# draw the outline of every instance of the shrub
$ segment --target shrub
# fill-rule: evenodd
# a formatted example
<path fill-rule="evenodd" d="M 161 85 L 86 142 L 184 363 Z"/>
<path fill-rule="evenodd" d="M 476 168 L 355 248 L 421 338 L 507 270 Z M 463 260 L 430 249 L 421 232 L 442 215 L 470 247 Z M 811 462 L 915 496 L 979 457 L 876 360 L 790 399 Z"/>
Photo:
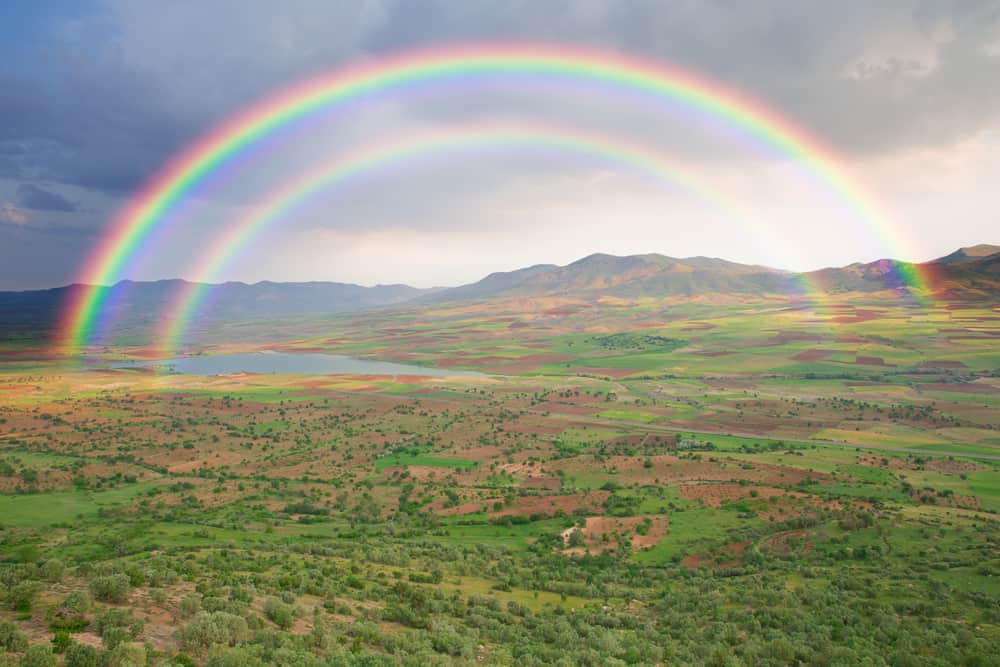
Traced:
<path fill-rule="evenodd" d="M 66 650 L 64 663 L 65 667 L 102 667 L 102 661 L 100 652 L 92 646 L 81 644 L 71 644 Z"/>
<path fill-rule="evenodd" d="M 20 667 L 55 667 L 57 660 L 55 654 L 53 653 L 51 645 L 41 644 L 35 644 L 28 647 L 24 655 L 19 663 Z"/>
<path fill-rule="evenodd" d="M 255 647 L 240 647 L 234 648 L 214 647 L 211 652 L 206 663 L 206 667 L 264 667 L 268 664 L 259 656 L 259 650 Z"/>
<path fill-rule="evenodd" d="M 0 648 L 8 652 L 22 652 L 26 650 L 28 646 L 28 642 L 27 635 L 19 630 L 11 621 L 0 621 Z"/>
<path fill-rule="evenodd" d="M 131 637 L 127 629 L 123 627 L 114 626 L 105 628 L 101 634 L 102 641 L 106 649 L 111 650 L 115 649 L 119 645 L 129 641 Z"/>
<path fill-rule="evenodd" d="M 40 570 L 41 576 L 46 580 L 52 582 L 57 582 L 61 580 L 65 574 L 66 568 L 64 564 L 59 559 L 50 559 L 41 565 Z"/>
<path fill-rule="evenodd" d="M 216 644 L 234 645 L 247 640 L 249 636 L 249 629 L 246 621 L 243 617 L 225 612 L 202 612 L 197 613 L 188 624 L 178 631 L 177 636 L 182 645 L 188 648 L 206 648 Z"/>
<path fill-rule="evenodd" d="M 94 625 L 97 633 L 101 634 L 107 629 L 113 627 L 128 627 L 131 637 L 137 637 L 144 627 L 144 622 L 140 619 L 134 618 L 129 610 L 121 608 L 109 608 L 96 617 Z"/>
<path fill-rule="evenodd" d="M 60 605 L 60 607 L 79 614 L 85 614 L 90 611 L 92 603 L 90 596 L 84 591 L 75 591 L 67 596 Z"/>
<path fill-rule="evenodd" d="M 130 585 L 128 576 L 124 574 L 113 574 L 96 577 L 90 581 L 90 588 L 92 593 L 95 598 L 103 602 L 118 603 L 125 602 L 127 599 Z"/>
<path fill-rule="evenodd" d="M 59 630 L 55 632 L 52 642 L 53 644 L 53 649 L 55 653 L 63 653 L 73 642 L 73 641 L 69 633 L 65 630 Z"/>
<path fill-rule="evenodd" d="M 34 600 L 43 587 L 39 582 L 33 581 L 21 581 L 12 588 L 8 594 L 8 599 L 16 611 L 26 612 L 30 611 Z"/>
<path fill-rule="evenodd" d="M 269 598 L 265 603 L 263 609 L 266 617 L 282 629 L 288 629 L 293 625 L 295 616 L 293 607 L 275 598 Z"/>
<path fill-rule="evenodd" d="M 124 642 L 119 644 L 110 652 L 107 663 L 108 667 L 144 667 L 146 664 L 146 652 L 144 646 L 140 644 L 132 642 Z"/>
<path fill-rule="evenodd" d="M 181 599 L 178 607 L 178 611 L 181 617 L 186 619 L 192 617 L 201 610 L 201 596 L 196 594 L 188 594 Z"/>

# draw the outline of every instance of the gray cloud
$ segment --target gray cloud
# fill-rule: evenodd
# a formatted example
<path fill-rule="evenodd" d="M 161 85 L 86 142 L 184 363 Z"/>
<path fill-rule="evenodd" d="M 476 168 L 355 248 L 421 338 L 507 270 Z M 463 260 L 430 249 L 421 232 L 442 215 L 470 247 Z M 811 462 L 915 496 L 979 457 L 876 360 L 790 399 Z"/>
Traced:
<path fill-rule="evenodd" d="M 22 208 L 40 211 L 65 212 L 74 212 L 79 210 L 79 204 L 57 193 L 29 183 L 23 183 L 18 186 L 16 191 L 17 205 Z"/>
<path fill-rule="evenodd" d="M 387 24 L 372 41 L 380 48 L 467 39 L 552 39 L 599 46 L 677 63 L 755 95 L 803 124 L 843 151 L 864 154 L 883 153 L 913 146 L 944 146 L 963 140 L 997 122 L 1000 112 L 1000 51 L 1000 4 L 994 0 L 913 0 L 885 3 L 850 0 L 834 3 L 817 0 L 774 0 L 749 3 L 726 0 L 634 0 L 630 1 L 463 3 L 459 12 L 449 0 L 431 0 L 419 3 L 398 0 L 390 14 L 404 18 Z"/>

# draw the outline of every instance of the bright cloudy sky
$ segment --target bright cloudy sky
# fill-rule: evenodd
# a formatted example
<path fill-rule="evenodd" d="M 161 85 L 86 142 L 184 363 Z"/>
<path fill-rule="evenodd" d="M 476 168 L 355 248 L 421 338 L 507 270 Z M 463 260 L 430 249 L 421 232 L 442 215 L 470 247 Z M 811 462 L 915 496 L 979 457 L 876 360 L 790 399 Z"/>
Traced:
<path fill-rule="evenodd" d="M 72 282 L 119 210 L 170 157 L 243 108 L 299 80 L 409 50 L 475 43 L 521 42 L 590 47 L 689 70 L 766 104 L 833 148 L 842 166 L 886 211 L 882 223 L 867 221 L 812 171 L 718 119 L 623 89 L 541 77 L 471 78 L 459 84 L 414 86 L 330 110 L 260 145 L 176 207 L 122 275 L 134 279 L 332 280 L 363 283 L 457 284 L 534 263 L 566 263 L 592 252 L 714 256 L 799 270 L 892 256 L 923 261 L 968 244 L 1000 241 L 1000 1 L 870 1 L 509 0 L 505 2 L 434 0 L 232 0 L 157 3 L 110 0 L 99 2 L 9 0 L 0 7 L 0 290 L 46 287 Z M 508 132 L 378 163 L 290 208 L 206 276 L 197 261 L 227 230 L 256 214 L 270 193 L 311 171 L 366 148 L 485 127 Z M 641 150 L 704 186 L 700 192 L 622 157 L 535 140 L 548 132 Z"/>

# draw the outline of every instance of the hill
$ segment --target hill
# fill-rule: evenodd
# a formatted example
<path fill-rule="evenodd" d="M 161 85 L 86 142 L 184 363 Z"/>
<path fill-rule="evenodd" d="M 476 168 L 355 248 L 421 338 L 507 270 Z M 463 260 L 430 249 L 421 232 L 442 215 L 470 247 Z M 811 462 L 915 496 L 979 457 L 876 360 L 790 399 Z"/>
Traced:
<path fill-rule="evenodd" d="M 251 284 L 231 282 L 207 286 L 203 322 L 297 317 L 368 310 L 410 304 L 479 301 L 507 298 L 568 297 L 592 300 L 602 296 L 629 298 L 723 294 L 755 296 L 800 294 L 803 281 L 832 294 L 869 293 L 898 290 L 907 286 L 906 276 L 914 270 L 933 277 L 933 289 L 951 297 L 995 299 L 1000 292 L 1000 246 L 982 244 L 960 249 L 939 259 L 918 265 L 887 259 L 797 274 L 760 265 L 749 265 L 708 257 L 677 258 L 656 254 L 621 256 L 597 253 L 563 266 L 542 264 L 506 272 L 495 272 L 474 283 L 450 288 L 421 289 L 401 284 L 367 287 L 349 283 L 327 282 L 284 283 L 267 281 Z M 148 282 L 123 281 L 112 287 L 107 299 L 107 319 L 121 332 L 153 326 L 177 296 L 191 289 L 191 283 L 177 279 Z M 85 286 L 73 285 L 53 289 L 18 292 L 0 292 L 0 318 L 4 323 L 2 335 L 8 339 L 21 331 L 49 330 L 55 323 L 63 306 Z"/>
<path fill-rule="evenodd" d="M 758 294 L 781 292 L 788 289 L 789 273 L 768 267 L 745 265 L 714 258 L 698 257 L 681 259 L 655 254 L 624 256 L 593 254 L 565 266 L 542 265 L 505 273 L 495 273 L 474 284 L 449 290 L 433 295 L 435 301 L 475 298 L 480 299 L 515 296 L 585 296 L 597 294 L 627 297 L 666 295 L 691 295 L 709 293 L 735 293 Z"/>
<path fill-rule="evenodd" d="M 953 295 L 990 297 L 1000 293 L 1000 276 L 996 267 L 1000 261 L 1000 246 L 979 245 L 960 249 L 945 257 L 921 265 L 887 259 L 803 273 L 794 273 L 763 266 L 742 264 L 708 257 L 676 258 L 655 254 L 624 256 L 594 254 L 564 266 L 540 265 L 514 271 L 493 274 L 476 283 L 435 293 L 422 299 L 438 302 L 469 299 L 486 300 L 493 298 L 562 296 L 584 298 L 599 296 L 631 297 L 688 296 L 712 294 L 748 295 L 798 295 L 804 282 L 833 294 L 853 292 L 871 293 L 897 290 L 908 286 L 907 276 L 914 272 L 933 277 L 931 288 Z"/>
<path fill-rule="evenodd" d="M 1000 254 L 1000 246 L 988 244 L 979 244 L 974 246 L 960 248 L 954 252 L 948 255 L 935 260 L 938 263 L 944 263 L 948 264 L 969 262 L 995 255 Z"/>

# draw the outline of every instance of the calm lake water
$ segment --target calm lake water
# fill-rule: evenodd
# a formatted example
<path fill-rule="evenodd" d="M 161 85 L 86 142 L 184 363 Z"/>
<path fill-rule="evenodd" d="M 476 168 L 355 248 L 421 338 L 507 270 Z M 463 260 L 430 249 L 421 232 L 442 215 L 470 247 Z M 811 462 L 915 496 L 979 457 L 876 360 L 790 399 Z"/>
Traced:
<path fill-rule="evenodd" d="M 477 372 L 424 367 L 414 365 L 359 359 L 339 355 L 312 353 L 261 352 L 210 356 L 197 356 L 158 360 L 139 361 L 116 364 L 116 369 L 139 366 L 160 366 L 177 373 L 197 375 L 219 375 L 240 373 L 281 374 L 312 374 L 391 375 L 415 375 L 439 377 L 456 376 L 484 376 Z"/>

